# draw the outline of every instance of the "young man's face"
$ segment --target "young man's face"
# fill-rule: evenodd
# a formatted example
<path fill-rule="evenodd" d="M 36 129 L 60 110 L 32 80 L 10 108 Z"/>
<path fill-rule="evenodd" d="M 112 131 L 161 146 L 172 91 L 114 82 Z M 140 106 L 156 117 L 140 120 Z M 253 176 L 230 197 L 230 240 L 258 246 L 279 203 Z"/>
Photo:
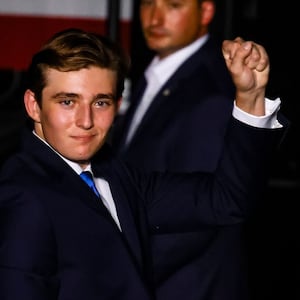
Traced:
<path fill-rule="evenodd" d="M 202 21 L 203 16 L 202 5 L 196 0 L 141 0 L 140 9 L 140 17 L 142 28 L 148 47 L 158 53 L 162 57 L 169 55 L 193 42 L 204 33 Z"/>
<path fill-rule="evenodd" d="M 99 150 L 104 143 L 120 103 L 114 100 L 116 89 L 116 73 L 110 70 L 96 67 L 91 67 L 77 71 L 62 72 L 52 69 L 47 70 L 47 83 L 42 94 L 42 104 L 40 108 L 29 90 L 25 96 L 25 104 L 30 116 L 35 120 L 35 130 L 39 136 L 50 144 L 55 150 L 68 159 L 79 163 L 84 167 L 93 155 Z"/>

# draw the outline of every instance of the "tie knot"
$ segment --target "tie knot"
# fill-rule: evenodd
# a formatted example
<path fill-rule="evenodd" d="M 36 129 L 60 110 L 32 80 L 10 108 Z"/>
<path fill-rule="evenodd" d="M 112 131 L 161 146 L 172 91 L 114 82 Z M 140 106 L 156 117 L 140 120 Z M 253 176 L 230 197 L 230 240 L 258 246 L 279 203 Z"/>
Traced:
<path fill-rule="evenodd" d="M 90 183 L 90 185 L 93 180 L 93 177 L 91 172 L 89 171 L 84 171 L 82 172 L 81 172 L 80 176 L 87 184 Z"/>
<path fill-rule="evenodd" d="M 82 172 L 81 172 L 80 176 L 85 182 L 94 192 L 99 198 L 100 196 L 100 195 L 95 185 L 92 174 L 90 171 L 84 171 Z"/>

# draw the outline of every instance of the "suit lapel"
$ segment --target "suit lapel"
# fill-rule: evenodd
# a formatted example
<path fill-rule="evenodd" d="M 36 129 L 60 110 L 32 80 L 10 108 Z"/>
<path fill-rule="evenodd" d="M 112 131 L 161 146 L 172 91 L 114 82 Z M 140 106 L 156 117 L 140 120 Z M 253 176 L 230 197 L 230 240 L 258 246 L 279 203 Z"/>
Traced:
<path fill-rule="evenodd" d="M 100 166 L 97 164 L 93 169 L 94 175 L 105 178 L 109 183 L 112 194 L 116 207 L 118 218 L 120 222 L 121 227 L 123 236 L 128 244 L 130 250 L 140 266 L 142 265 L 142 258 L 141 241 L 138 232 L 136 223 L 137 219 L 141 215 L 136 215 L 132 206 L 129 201 L 130 197 L 134 198 L 134 201 L 136 201 L 136 196 L 132 195 L 132 191 L 127 173 L 123 172 L 122 166 L 109 163 L 106 162 Z M 127 188 L 129 184 L 129 190 Z"/>
<path fill-rule="evenodd" d="M 83 203 L 99 213 L 107 218 L 112 219 L 110 214 L 106 207 L 105 207 L 103 203 L 93 192 L 87 185 L 80 177 L 78 174 L 77 174 L 72 170 L 74 174 L 68 174 L 66 173 L 62 175 L 61 181 L 62 189 L 64 185 L 65 186 L 69 186 L 68 193 L 69 193 L 75 197 L 80 199 Z"/>

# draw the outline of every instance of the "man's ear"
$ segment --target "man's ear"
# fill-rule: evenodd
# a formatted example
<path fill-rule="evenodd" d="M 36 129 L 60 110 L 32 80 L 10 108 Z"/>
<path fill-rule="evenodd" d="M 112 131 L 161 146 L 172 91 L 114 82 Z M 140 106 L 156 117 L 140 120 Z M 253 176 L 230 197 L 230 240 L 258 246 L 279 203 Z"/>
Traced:
<path fill-rule="evenodd" d="M 201 9 L 202 15 L 201 22 L 203 26 L 208 26 L 212 21 L 214 17 L 215 13 L 215 5 L 214 1 L 210 0 L 204 0 L 201 4 Z"/>
<path fill-rule="evenodd" d="M 28 115 L 36 122 L 40 122 L 40 108 L 35 98 L 35 96 L 33 92 L 31 90 L 27 89 L 24 94 L 24 104 Z"/>

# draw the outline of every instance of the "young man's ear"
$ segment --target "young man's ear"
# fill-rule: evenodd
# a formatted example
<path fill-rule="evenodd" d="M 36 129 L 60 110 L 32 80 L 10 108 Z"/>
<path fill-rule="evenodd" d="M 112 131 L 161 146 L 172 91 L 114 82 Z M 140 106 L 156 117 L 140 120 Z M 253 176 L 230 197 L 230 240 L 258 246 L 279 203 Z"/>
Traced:
<path fill-rule="evenodd" d="M 31 119 L 32 119 L 36 122 L 40 122 L 40 108 L 35 98 L 35 96 L 33 92 L 31 90 L 27 89 L 24 94 L 24 103 L 27 113 Z"/>

